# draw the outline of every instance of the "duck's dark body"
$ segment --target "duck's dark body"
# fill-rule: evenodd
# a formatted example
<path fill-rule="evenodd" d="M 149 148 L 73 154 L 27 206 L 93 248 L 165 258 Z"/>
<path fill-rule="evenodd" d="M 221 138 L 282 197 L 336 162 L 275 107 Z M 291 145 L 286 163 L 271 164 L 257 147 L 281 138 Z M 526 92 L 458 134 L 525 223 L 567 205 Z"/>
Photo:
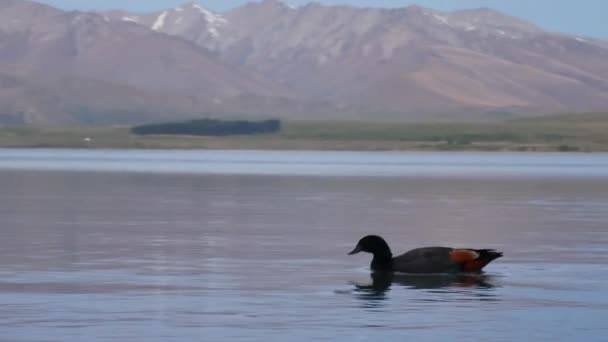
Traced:
<path fill-rule="evenodd" d="M 502 253 L 487 249 L 457 249 L 446 247 L 430 247 L 418 248 L 405 253 L 394 258 L 388 245 L 380 236 L 367 236 L 361 239 L 354 250 L 350 254 L 355 254 L 359 252 L 367 252 L 373 254 L 373 258 L 371 264 L 371 269 L 375 271 L 392 271 L 408 273 L 449 273 L 472 272 L 479 272 L 488 264 L 492 261 L 502 256 Z"/>

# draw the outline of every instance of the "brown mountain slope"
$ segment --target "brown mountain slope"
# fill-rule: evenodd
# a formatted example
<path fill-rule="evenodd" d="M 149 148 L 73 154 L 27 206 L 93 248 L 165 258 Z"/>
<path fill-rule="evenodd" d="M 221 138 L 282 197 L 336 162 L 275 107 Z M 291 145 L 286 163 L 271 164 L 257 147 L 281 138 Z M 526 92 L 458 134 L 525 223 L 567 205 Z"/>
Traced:
<path fill-rule="evenodd" d="M 360 8 L 345 6 L 325 6 L 315 3 L 295 8 L 277 0 L 264 0 L 239 7 L 222 15 L 214 14 L 194 4 L 186 4 L 140 18 L 140 23 L 171 35 L 176 35 L 213 49 L 230 63 L 255 70 L 301 95 L 351 108 L 364 108 L 376 118 L 389 115 L 394 118 L 426 117 L 430 115 L 459 118 L 465 113 L 508 111 L 533 114 L 555 111 L 608 109 L 608 47 L 600 40 L 546 32 L 532 24 L 486 8 L 445 13 L 416 6 L 394 9 Z M 200 20 L 192 20 L 193 13 L 199 13 Z M 159 18 L 164 18 L 163 25 L 158 27 Z"/>
<path fill-rule="evenodd" d="M 454 112 L 461 108 L 507 109 L 528 111 L 532 109 L 550 111 L 608 109 L 608 50 L 588 39 L 544 32 L 535 26 L 488 9 L 483 9 L 445 13 L 414 6 L 400 9 L 361 9 L 350 7 L 330 7 L 313 4 L 296 9 L 290 8 L 277 1 L 268 0 L 236 9 L 224 15 L 228 22 L 233 24 L 244 38 L 222 52 L 226 58 L 256 68 L 272 79 L 304 92 L 314 92 L 317 96 L 377 105 L 387 110 L 411 112 Z"/>
<path fill-rule="evenodd" d="M 287 92 L 256 74 L 228 65 L 208 50 L 185 40 L 160 33 L 130 22 L 112 22 L 102 15 L 93 13 L 67 12 L 36 3 L 22 0 L 3 0 L 0 4 L 0 70 L 4 70 L 21 85 L 17 89 L 0 88 L 1 108 L 14 117 L 27 113 L 38 113 L 24 116 L 26 122 L 52 121 L 51 116 L 62 122 L 74 119 L 68 111 L 73 112 L 73 107 L 82 108 L 81 112 L 95 112 L 116 109 L 123 114 L 106 113 L 114 119 L 104 120 L 99 112 L 94 119 L 81 117 L 84 121 L 102 122 L 125 121 L 125 112 L 138 113 L 130 121 L 164 111 L 164 120 L 184 112 L 200 114 L 221 110 L 222 103 L 233 103 L 239 112 L 247 109 L 238 106 L 238 99 L 247 96 L 263 99 L 267 97 L 284 96 Z M 46 119 L 43 112 L 51 113 Z"/>
<path fill-rule="evenodd" d="M 166 120 L 168 116 L 180 119 L 196 118 L 202 106 L 196 99 L 185 96 L 144 91 L 136 88 L 108 82 L 64 76 L 33 76 L 25 74 L 18 74 L 13 71 L 0 71 L 0 124 L 96 124 L 123 124 Z"/>
<path fill-rule="evenodd" d="M 170 120 L 188 113 L 230 116 L 274 116 L 303 119 L 310 118 L 391 120 L 458 119 L 480 119 L 564 111 L 608 110 L 608 47 L 603 40 L 546 32 L 534 25 L 489 9 L 443 12 L 415 6 L 391 9 L 326 6 L 313 3 L 295 9 L 278 0 L 254 2 L 221 14 L 214 13 L 195 3 L 189 3 L 155 13 L 137 14 L 120 10 L 103 13 L 66 12 L 25 0 L 3 0 L 0 4 L 0 73 L 4 73 L 0 94 L 0 106 L 7 122 L 25 118 L 27 122 L 80 120 L 84 122 L 121 122 L 154 119 Z"/>
<path fill-rule="evenodd" d="M 1 62 L 6 63 L 27 65 L 30 70 L 66 74 L 112 82 L 118 82 L 151 90 L 204 95 L 221 98 L 239 95 L 244 93 L 269 94 L 278 90 L 266 82 L 236 68 L 227 66 L 216 58 L 212 53 L 187 42 L 154 32 L 139 25 L 125 22 L 109 22 L 101 15 L 91 13 L 65 12 L 46 6 L 21 0 L 7 0 L 0 12 L 0 18 L 3 40 L 9 43 L 0 46 Z"/>

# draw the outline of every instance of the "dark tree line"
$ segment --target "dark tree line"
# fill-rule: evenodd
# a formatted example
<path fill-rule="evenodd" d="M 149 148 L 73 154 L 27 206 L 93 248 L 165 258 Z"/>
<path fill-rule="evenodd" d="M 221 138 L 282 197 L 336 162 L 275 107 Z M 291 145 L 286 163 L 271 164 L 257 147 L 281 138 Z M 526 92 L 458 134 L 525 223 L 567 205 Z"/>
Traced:
<path fill-rule="evenodd" d="M 132 133 L 140 135 L 189 135 L 212 136 L 243 135 L 277 133 L 281 128 L 281 121 L 275 119 L 260 121 L 254 121 L 240 120 L 230 121 L 214 119 L 201 119 L 199 120 L 193 120 L 185 122 L 179 122 L 151 124 L 136 126 L 131 129 Z"/>

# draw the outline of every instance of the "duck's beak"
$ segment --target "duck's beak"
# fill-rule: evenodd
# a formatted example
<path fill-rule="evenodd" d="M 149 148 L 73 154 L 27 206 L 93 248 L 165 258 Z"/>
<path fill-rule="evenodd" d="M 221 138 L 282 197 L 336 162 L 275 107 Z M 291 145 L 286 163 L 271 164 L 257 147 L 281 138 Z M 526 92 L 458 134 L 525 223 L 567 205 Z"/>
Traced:
<path fill-rule="evenodd" d="M 362 251 L 362 249 L 360 245 L 357 245 L 352 251 L 347 254 L 349 255 L 353 255 L 358 253 Z"/>

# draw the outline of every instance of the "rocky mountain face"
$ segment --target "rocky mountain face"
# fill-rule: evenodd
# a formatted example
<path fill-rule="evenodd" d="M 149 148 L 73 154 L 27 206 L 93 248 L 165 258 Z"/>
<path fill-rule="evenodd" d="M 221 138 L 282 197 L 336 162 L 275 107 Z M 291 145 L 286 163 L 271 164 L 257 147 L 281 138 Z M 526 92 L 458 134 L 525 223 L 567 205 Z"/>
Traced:
<path fill-rule="evenodd" d="M 67 12 L 32 2 L 20 0 L 3 0 L 0 5 L 0 71 L 8 72 L 7 78 L 15 81 L 0 85 L 0 98 L 9 99 L 0 103 L 5 117 L 10 116 L 18 122 L 64 122 L 69 115 L 75 119 L 69 122 L 89 121 L 86 115 L 78 119 L 78 114 L 94 112 L 96 117 L 107 111 L 109 117 L 119 112 L 142 113 L 130 115 L 128 121 L 154 119 L 176 115 L 190 116 L 218 109 L 224 102 L 230 104 L 240 97 L 278 97 L 286 94 L 282 88 L 256 74 L 227 64 L 219 59 L 213 52 L 184 40 L 163 34 L 131 22 L 112 22 L 105 16 L 97 13 Z M 32 93 L 44 95 L 33 97 Z"/>
<path fill-rule="evenodd" d="M 0 113 L 27 107 L 24 113 L 41 112 L 35 102 L 41 100 L 30 95 L 32 86 L 47 95 L 46 83 L 63 84 L 67 78 L 78 84 L 87 84 L 93 94 L 112 94 L 112 87 L 116 96 L 105 96 L 109 104 L 125 113 L 149 113 L 140 117 L 126 116 L 124 121 L 149 120 L 179 116 L 207 113 L 299 118 L 362 119 L 376 120 L 489 119 L 554 112 L 608 110 L 608 47 L 603 40 L 547 32 L 529 23 L 486 8 L 451 12 L 442 12 L 415 6 L 393 9 L 324 6 L 317 3 L 295 8 L 277 0 L 253 2 L 221 14 L 211 12 L 197 3 L 189 3 L 154 13 L 131 13 L 119 10 L 102 13 L 66 12 L 24 0 L 3 0 L 0 7 Z M 59 87 L 64 93 L 44 96 L 56 96 L 69 107 L 86 108 L 95 96 L 79 96 L 78 101 L 68 101 L 72 92 L 69 87 Z M 20 93 L 6 85 L 10 78 L 19 83 Z M 103 112 L 105 103 L 92 103 L 93 112 Z M 4 83 L 2 70 L 10 71 Z M 14 101 L 5 107 L 7 97 Z"/>
<path fill-rule="evenodd" d="M 154 13 L 143 14 L 131 13 L 120 10 L 111 11 L 104 14 L 115 21 L 131 22 L 146 26 L 154 31 L 165 33 L 170 35 L 179 36 L 195 43 L 213 50 L 218 50 L 225 41 L 231 37 L 230 32 L 231 28 L 226 19 L 221 15 L 211 12 L 199 4 L 191 2 L 182 5 L 175 8 L 169 9 Z M 220 38 L 220 30 L 222 33 Z"/>

